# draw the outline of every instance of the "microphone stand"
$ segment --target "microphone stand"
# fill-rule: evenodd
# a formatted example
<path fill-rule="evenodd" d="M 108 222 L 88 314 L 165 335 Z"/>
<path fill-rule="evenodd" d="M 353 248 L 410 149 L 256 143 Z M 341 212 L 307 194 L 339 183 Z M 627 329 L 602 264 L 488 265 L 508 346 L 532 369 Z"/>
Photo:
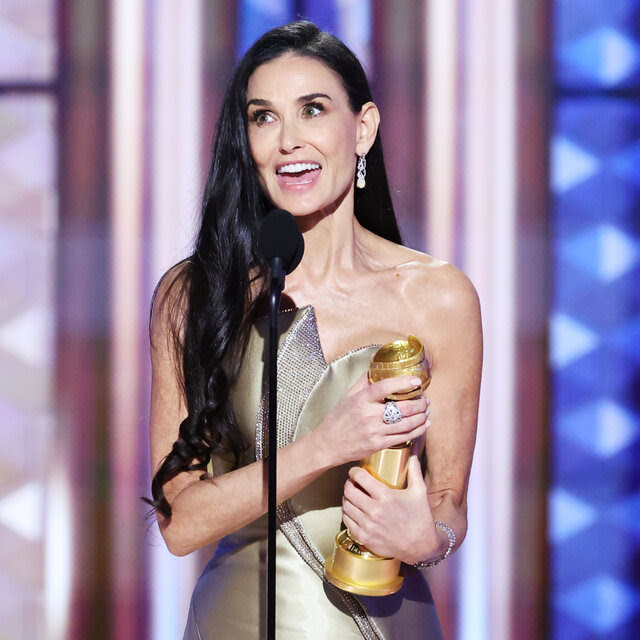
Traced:
<path fill-rule="evenodd" d="M 268 428 L 268 532 L 267 555 L 267 636 L 268 640 L 275 640 L 276 634 L 276 531 L 277 527 L 276 510 L 277 502 L 276 491 L 277 469 L 277 359 L 278 337 L 278 317 L 281 295 L 284 285 L 285 272 L 283 268 L 283 258 L 275 256 L 270 262 L 271 273 L 269 297 L 269 361 L 268 384 L 269 389 Z"/>

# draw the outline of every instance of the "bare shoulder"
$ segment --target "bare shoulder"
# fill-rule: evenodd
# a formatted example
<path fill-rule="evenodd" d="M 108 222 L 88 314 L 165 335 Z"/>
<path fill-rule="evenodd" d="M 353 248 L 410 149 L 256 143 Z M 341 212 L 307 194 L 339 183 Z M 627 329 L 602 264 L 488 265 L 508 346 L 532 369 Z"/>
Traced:
<path fill-rule="evenodd" d="M 466 312 L 473 313 L 479 309 L 478 295 L 470 279 L 459 269 L 453 265 L 436 257 L 405 247 L 384 240 L 385 245 L 381 246 L 388 261 L 387 265 L 394 273 L 397 287 L 399 283 L 406 295 L 408 303 L 414 302 L 423 312 L 427 303 L 430 310 L 436 310 L 441 313 L 448 311 L 456 313 Z"/>
<path fill-rule="evenodd" d="M 470 406 L 477 406 L 477 392 L 481 373 L 483 344 L 481 314 L 478 294 L 470 279 L 459 269 L 449 263 L 421 253 L 409 250 L 405 255 L 411 259 L 397 265 L 403 290 L 403 301 L 408 329 L 423 340 L 428 360 L 439 381 L 432 384 L 431 395 L 444 407 L 446 403 L 438 393 L 439 383 L 457 390 L 465 389 L 469 392 Z"/>
<path fill-rule="evenodd" d="M 414 260 L 400 265 L 397 267 L 403 274 L 408 290 L 416 300 L 424 302 L 428 300 L 430 307 L 441 312 L 472 312 L 479 308 L 479 299 L 475 288 L 468 276 L 452 264 L 425 254 L 413 251 Z"/>
<path fill-rule="evenodd" d="M 156 286 L 151 303 L 150 326 L 151 347 L 156 348 L 159 344 L 159 338 L 182 335 L 188 300 L 188 292 L 191 272 L 189 260 L 183 260 L 166 271 Z"/>

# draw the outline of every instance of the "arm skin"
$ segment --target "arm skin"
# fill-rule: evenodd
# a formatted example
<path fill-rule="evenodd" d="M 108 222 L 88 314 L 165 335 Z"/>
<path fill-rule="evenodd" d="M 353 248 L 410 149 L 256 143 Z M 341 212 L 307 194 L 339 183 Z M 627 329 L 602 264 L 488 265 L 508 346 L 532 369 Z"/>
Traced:
<path fill-rule="evenodd" d="M 279 450 L 278 479 L 278 502 L 285 500 L 306 486 L 331 467 L 357 460 L 383 448 L 424 436 L 426 421 L 426 400 L 420 399 L 399 403 L 406 418 L 394 425 L 385 425 L 381 419 L 381 403 L 384 396 L 412 385 L 409 376 L 385 380 L 369 386 L 365 373 L 321 424 L 307 436 Z M 214 542 L 255 520 L 267 511 L 268 498 L 264 478 L 263 461 L 258 461 L 207 481 L 199 480 L 201 472 L 183 472 L 164 485 L 165 494 L 172 508 L 172 517 L 168 519 L 158 515 L 160 530 L 169 550 L 176 555 L 184 555 Z M 176 371 L 176 365 L 168 329 L 168 321 L 160 311 L 152 320 L 151 334 L 152 382 L 150 429 L 152 473 L 156 470 L 178 437 L 179 424 L 187 414 Z"/>
<path fill-rule="evenodd" d="M 353 467 L 344 489 L 343 510 L 344 522 L 356 538 L 378 555 L 398 558 L 409 564 L 441 558 L 449 547 L 449 541 L 445 533 L 433 525 L 436 520 L 452 526 L 457 538 L 456 549 L 462 543 L 467 531 L 467 489 L 475 440 L 482 359 L 482 341 L 480 311 L 476 292 L 466 277 L 448 265 L 438 285 L 440 292 L 429 298 L 429 318 L 424 322 L 425 307 L 414 310 L 416 326 L 423 329 L 418 335 L 428 336 L 432 368 L 432 382 L 427 391 L 431 402 L 431 425 L 426 433 L 427 470 L 423 479 L 417 456 L 411 458 L 407 489 L 395 490 L 386 487 L 361 468 Z"/>

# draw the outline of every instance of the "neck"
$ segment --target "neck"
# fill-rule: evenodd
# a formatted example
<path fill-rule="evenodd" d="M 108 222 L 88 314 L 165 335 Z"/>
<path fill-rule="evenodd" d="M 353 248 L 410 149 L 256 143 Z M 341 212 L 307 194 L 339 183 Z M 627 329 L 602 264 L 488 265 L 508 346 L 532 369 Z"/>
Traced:
<path fill-rule="evenodd" d="M 361 238 L 364 231 L 355 218 L 353 211 L 353 198 L 347 198 L 334 210 L 330 212 L 320 212 L 306 216 L 300 216 L 296 220 L 303 234 L 305 245 L 304 257 L 295 273 L 296 279 L 311 282 L 320 282 L 334 278 L 347 271 L 352 272 L 363 264 L 363 250 Z"/>

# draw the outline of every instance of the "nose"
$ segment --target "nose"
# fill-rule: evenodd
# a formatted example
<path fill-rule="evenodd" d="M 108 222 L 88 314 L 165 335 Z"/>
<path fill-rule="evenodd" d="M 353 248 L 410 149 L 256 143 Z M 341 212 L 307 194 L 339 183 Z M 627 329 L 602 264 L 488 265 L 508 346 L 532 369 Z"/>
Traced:
<path fill-rule="evenodd" d="M 280 136 L 280 149 L 282 153 L 291 153 L 297 149 L 302 148 L 304 144 L 301 138 L 299 128 L 295 120 L 284 119 L 281 121 Z"/>

